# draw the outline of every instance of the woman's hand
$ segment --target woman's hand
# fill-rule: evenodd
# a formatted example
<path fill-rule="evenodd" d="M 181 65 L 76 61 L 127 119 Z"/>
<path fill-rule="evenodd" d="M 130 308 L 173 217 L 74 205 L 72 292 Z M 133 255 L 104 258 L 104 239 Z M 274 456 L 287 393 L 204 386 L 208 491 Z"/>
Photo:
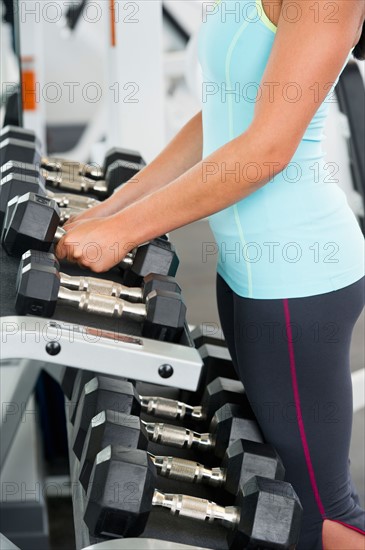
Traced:
<path fill-rule="evenodd" d="M 89 208 L 79 214 L 72 215 L 67 222 L 63 226 L 65 230 L 69 230 L 71 225 L 73 225 L 92 219 L 96 218 L 101 219 L 106 217 L 110 215 L 110 209 L 106 203 L 102 203 L 90 208 Z"/>
<path fill-rule="evenodd" d="M 57 245 L 55 250 L 56 256 L 60 259 L 66 259 L 71 262 L 76 263 L 95 272 L 106 272 L 120 262 L 134 246 L 123 230 L 119 214 L 104 218 L 97 218 L 82 220 L 77 220 L 68 224 L 67 232 L 61 239 Z"/>

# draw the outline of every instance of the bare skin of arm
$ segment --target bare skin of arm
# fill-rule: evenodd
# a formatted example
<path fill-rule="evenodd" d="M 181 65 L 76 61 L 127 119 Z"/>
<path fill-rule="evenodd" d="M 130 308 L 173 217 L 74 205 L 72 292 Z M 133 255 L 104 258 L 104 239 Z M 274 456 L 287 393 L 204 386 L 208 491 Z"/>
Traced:
<path fill-rule="evenodd" d="M 273 48 L 261 84 L 262 95 L 256 104 L 253 122 L 246 131 L 203 160 L 195 164 L 179 177 L 133 202 L 118 212 L 105 218 L 85 221 L 70 229 L 57 245 L 56 252 L 60 259 L 65 257 L 97 272 L 106 271 L 121 260 L 132 247 L 165 233 L 217 212 L 243 199 L 267 183 L 290 162 L 311 120 L 328 93 L 329 83 L 334 82 L 345 62 L 350 49 L 355 45 L 364 18 L 363 5 L 357 0 L 337 0 L 338 10 L 334 21 L 329 23 L 326 19 L 325 0 L 319 1 L 319 17 L 316 21 L 308 0 L 300 0 L 301 16 L 295 23 L 280 16 Z M 284 92 L 286 85 L 295 82 L 302 90 L 301 98 L 295 103 L 288 101 Z M 238 179 L 233 172 L 222 177 L 223 162 L 228 169 L 238 162 L 242 168 Z M 245 167 L 250 163 L 257 164 L 253 174 L 245 171 Z M 86 252 L 91 242 L 97 253 L 92 257 Z M 283 0 L 282 11 L 290 4 L 291 0 Z M 276 84 L 272 100 L 272 83 Z M 165 157 L 166 163 L 170 164 L 169 158 Z M 315 84 L 317 93 L 312 92 Z"/>
<path fill-rule="evenodd" d="M 69 223 L 65 224 L 65 228 L 90 218 L 105 217 L 115 214 L 140 199 L 166 185 L 177 178 L 202 160 L 202 115 L 200 111 L 187 123 L 161 153 L 133 179 L 122 186 L 120 190 L 99 205 L 72 219 Z"/>

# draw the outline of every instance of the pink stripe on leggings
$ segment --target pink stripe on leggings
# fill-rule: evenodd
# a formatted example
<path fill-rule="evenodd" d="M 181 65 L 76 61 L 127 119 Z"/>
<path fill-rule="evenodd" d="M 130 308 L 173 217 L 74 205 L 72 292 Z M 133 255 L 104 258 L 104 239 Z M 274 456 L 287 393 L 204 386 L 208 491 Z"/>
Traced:
<path fill-rule="evenodd" d="M 292 334 L 288 299 L 284 299 L 283 301 L 286 326 L 286 333 L 288 344 L 288 348 L 290 368 L 293 391 L 297 418 L 300 435 L 308 471 L 313 492 L 319 511 L 323 518 L 326 519 L 325 511 L 319 493 L 316 481 L 306 436 L 305 431 L 301 408 L 297 377 L 296 371 L 295 358 Z"/>
<path fill-rule="evenodd" d="M 365 531 L 361 529 L 348 524 L 338 520 L 328 520 L 346 527 L 359 533 L 362 535 L 365 535 Z"/>

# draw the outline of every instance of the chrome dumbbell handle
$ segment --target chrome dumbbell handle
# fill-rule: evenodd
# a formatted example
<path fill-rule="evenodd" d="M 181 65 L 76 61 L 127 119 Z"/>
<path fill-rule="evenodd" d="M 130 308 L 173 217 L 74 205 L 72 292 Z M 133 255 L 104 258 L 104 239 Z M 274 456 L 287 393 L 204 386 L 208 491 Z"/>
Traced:
<path fill-rule="evenodd" d="M 119 298 L 127 298 L 137 302 L 141 301 L 143 297 L 142 289 L 138 287 L 128 287 L 116 282 L 93 277 L 75 276 L 70 276 L 64 273 L 60 273 L 60 279 L 61 285 L 73 289 L 100 294 L 106 296 L 113 296 Z"/>
<path fill-rule="evenodd" d="M 162 397 L 154 396 L 140 396 L 142 409 L 147 413 L 154 416 L 158 416 L 164 418 L 168 418 L 181 420 L 185 418 L 190 418 L 198 420 L 205 418 L 203 408 L 200 406 L 191 406 L 180 401 Z"/>
<path fill-rule="evenodd" d="M 95 293 L 76 291 L 65 288 L 61 286 L 57 298 L 75 306 L 79 309 L 87 312 L 108 317 L 121 317 L 125 315 L 128 315 L 139 320 L 142 320 L 146 318 L 147 312 L 145 304 L 133 304 L 123 300 L 113 297 L 100 295 Z"/>
<path fill-rule="evenodd" d="M 133 252 L 129 252 L 125 257 L 119 264 L 122 267 L 126 267 L 124 268 L 131 267 L 133 264 L 134 260 L 134 256 Z"/>
<path fill-rule="evenodd" d="M 152 505 L 168 508 L 173 515 L 178 515 L 202 521 L 213 522 L 217 520 L 221 521 L 228 526 L 234 528 L 240 522 L 240 511 L 238 507 L 231 506 L 225 507 L 219 505 L 214 502 L 191 496 L 180 494 L 175 494 L 163 493 L 159 490 L 155 490 L 153 496 Z"/>
<path fill-rule="evenodd" d="M 58 226 L 54 236 L 54 242 L 56 243 L 60 241 L 62 237 L 66 234 L 66 232 L 62 227 Z"/>
<path fill-rule="evenodd" d="M 70 176 L 69 174 L 55 172 L 53 173 L 49 173 L 47 179 L 47 183 L 55 188 L 66 189 L 72 190 L 78 192 L 82 192 L 103 193 L 103 194 L 107 193 L 107 186 L 103 180 L 93 180 L 78 174 L 74 176 Z"/>
<path fill-rule="evenodd" d="M 160 423 L 143 422 L 142 422 L 147 432 L 149 440 L 164 445 L 169 445 L 178 448 L 192 448 L 210 451 L 215 445 L 215 440 L 211 433 L 199 433 L 183 427 Z"/>
<path fill-rule="evenodd" d="M 101 168 L 97 166 L 90 165 L 83 163 L 75 162 L 61 158 L 56 158 L 42 157 L 41 162 L 42 166 L 51 171 L 61 172 L 68 173 L 69 176 L 82 175 L 89 177 L 100 179 L 103 177 L 103 172 Z"/>
<path fill-rule="evenodd" d="M 65 207 L 76 208 L 84 210 L 88 209 L 100 204 L 100 201 L 85 196 L 73 194 L 63 194 L 55 193 L 51 191 L 47 190 L 47 197 L 55 200 L 59 207 Z"/>
<path fill-rule="evenodd" d="M 226 474 L 224 469 L 217 467 L 210 469 L 197 462 L 170 456 L 160 456 L 149 453 L 150 458 L 154 463 L 159 474 L 163 477 L 193 483 L 203 483 L 218 487 L 224 485 L 226 478 Z"/>

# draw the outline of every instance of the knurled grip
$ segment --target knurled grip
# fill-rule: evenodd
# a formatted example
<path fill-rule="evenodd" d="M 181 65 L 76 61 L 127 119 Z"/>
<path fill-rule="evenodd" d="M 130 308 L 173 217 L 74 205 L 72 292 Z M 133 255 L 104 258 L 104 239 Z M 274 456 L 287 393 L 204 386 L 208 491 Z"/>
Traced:
<path fill-rule="evenodd" d="M 177 501 L 176 511 L 179 515 L 205 521 L 214 521 L 215 518 L 214 509 L 216 505 L 213 503 L 205 499 L 202 499 L 185 495 L 177 495 Z"/>
<path fill-rule="evenodd" d="M 129 298 L 137 301 L 142 299 L 142 292 L 140 288 L 127 287 L 119 283 L 112 281 L 92 277 L 74 276 L 70 276 L 64 273 L 60 273 L 61 285 L 71 288 L 74 288 L 81 291 L 92 292 L 106 296 L 113 296 L 119 298 L 122 296 L 126 296 Z"/>
<path fill-rule="evenodd" d="M 174 457 L 169 457 L 167 456 L 161 457 L 156 456 L 154 462 L 161 476 L 176 480 L 185 481 L 193 483 L 197 483 L 201 482 L 204 476 L 204 466 L 196 462 Z"/>
<path fill-rule="evenodd" d="M 187 495 L 162 493 L 156 489 L 151 503 L 155 506 L 161 506 L 169 509 L 172 514 L 191 518 L 202 521 L 212 522 L 215 520 L 220 520 L 224 522 L 228 525 L 234 526 L 239 522 L 240 514 L 239 509 L 233 506 L 225 507 L 219 505 L 214 502 L 204 499 Z"/>
<path fill-rule="evenodd" d="M 233 506 L 224 507 L 217 504 L 215 502 L 186 495 L 173 495 L 174 499 L 177 503 L 176 507 L 173 512 L 174 513 L 183 516 L 203 521 L 210 522 L 217 520 L 223 521 L 228 526 L 234 526 L 239 523 L 240 516 L 240 512 L 238 508 Z"/>
<path fill-rule="evenodd" d="M 76 161 L 72 161 L 61 158 L 53 157 L 50 158 L 46 157 L 42 157 L 41 162 L 43 167 L 51 171 L 59 171 L 67 173 L 69 176 L 72 171 L 72 175 L 80 175 L 91 176 L 100 180 L 103 176 L 103 172 L 101 168 L 97 166 L 80 163 Z"/>
<path fill-rule="evenodd" d="M 141 320 L 146 317 L 146 306 L 143 304 L 133 304 L 123 300 L 113 297 L 101 295 L 94 293 L 76 291 L 65 288 L 61 286 L 59 289 L 58 297 L 62 300 L 75 305 L 81 310 L 109 317 L 120 317 L 125 314 L 128 314 Z"/>
<path fill-rule="evenodd" d="M 144 396 L 141 400 L 141 404 L 144 411 L 151 415 L 166 418 L 171 418 L 179 420 L 183 420 L 185 418 L 192 418 L 198 420 L 203 418 L 202 406 L 191 406 L 177 400 L 155 396 Z"/>
<path fill-rule="evenodd" d="M 56 188 L 65 189 L 76 191 L 88 191 L 90 186 L 89 182 L 82 177 L 77 174 L 71 177 L 61 172 L 54 172 L 54 174 L 50 173 L 47 178 L 47 183 L 52 186 Z"/>
<path fill-rule="evenodd" d="M 52 187 L 68 190 L 87 192 L 94 192 L 107 193 L 107 188 L 105 182 L 101 180 L 96 180 L 96 181 L 89 179 L 77 174 L 70 176 L 64 173 L 54 172 L 54 175 L 50 172 L 47 178 L 47 184 L 54 186 Z"/>
<path fill-rule="evenodd" d="M 115 317 L 121 317 L 123 313 L 123 307 L 124 303 L 112 297 L 95 294 L 91 294 L 84 292 L 81 300 L 79 304 L 79 308 L 90 313 L 95 313 L 102 314 L 106 316 Z"/>
<path fill-rule="evenodd" d="M 52 192 L 47 190 L 47 196 L 55 200 L 60 207 L 65 207 L 76 208 L 84 210 L 100 204 L 99 200 L 89 198 L 85 196 L 73 194 L 61 194 Z"/>
<path fill-rule="evenodd" d="M 88 312 L 113 317 L 122 317 L 123 314 L 129 314 L 143 319 L 146 315 L 146 309 L 144 304 L 132 304 L 114 297 L 101 295 L 94 293 L 81 292 L 82 296 L 79 304 L 79 308 Z"/>
<path fill-rule="evenodd" d="M 179 448 L 190 448 L 194 447 L 198 448 L 207 449 L 212 448 L 213 442 L 209 433 L 205 433 L 201 434 L 185 428 L 162 423 L 144 423 L 150 440 L 156 443 L 173 446 Z"/>
<path fill-rule="evenodd" d="M 165 445 L 169 445 L 180 448 L 189 448 L 192 446 L 194 437 L 194 432 L 185 428 L 161 423 L 147 423 L 146 428 L 151 441 Z"/>
<path fill-rule="evenodd" d="M 142 409 L 147 413 L 152 415 L 159 416 L 165 418 L 169 418 L 180 419 L 184 418 L 186 409 L 183 403 L 176 400 L 161 397 L 147 396 L 143 396 L 141 400 Z"/>
<path fill-rule="evenodd" d="M 122 288 L 121 284 L 106 280 L 89 277 L 78 276 L 76 277 L 62 273 L 60 274 L 61 280 L 61 285 L 68 286 L 74 288 L 76 288 L 81 291 L 94 292 L 102 295 L 109 296 L 119 297 Z"/>

